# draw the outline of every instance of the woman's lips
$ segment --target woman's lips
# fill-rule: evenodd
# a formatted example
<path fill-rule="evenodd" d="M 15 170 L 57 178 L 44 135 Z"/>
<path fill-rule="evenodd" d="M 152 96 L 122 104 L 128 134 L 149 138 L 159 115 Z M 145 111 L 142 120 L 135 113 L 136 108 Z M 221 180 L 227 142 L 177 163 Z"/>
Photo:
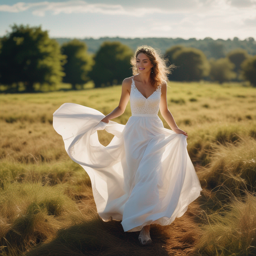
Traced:
<path fill-rule="evenodd" d="M 146 68 L 139 68 L 139 70 L 144 70 Z"/>

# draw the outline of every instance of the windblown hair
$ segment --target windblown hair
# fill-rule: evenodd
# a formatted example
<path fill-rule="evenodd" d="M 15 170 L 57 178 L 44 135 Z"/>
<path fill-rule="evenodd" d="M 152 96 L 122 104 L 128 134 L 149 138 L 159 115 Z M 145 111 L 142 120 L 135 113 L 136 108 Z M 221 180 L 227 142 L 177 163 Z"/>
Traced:
<path fill-rule="evenodd" d="M 132 71 L 133 75 L 139 74 L 136 65 L 136 60 L 137 56 L 141 53 L 144 53 L 149 59 L 153 65 L 150 75 L 152 85 L 156 88 L 165 81 L 167 84 L 168 78 L 168 74 L 172 73 L 173 68 L 175 68 L 175 65 L 170 65 L 169 67 L 166 65 L 167 59 L 162 58 L 160 54 L 155 49 L 151 47 L 146 45 L 141 45 L 143 46 L 139 46 L 135 52 L 134 56 L 131 58 L 130 62 L 132 66 Z"/>

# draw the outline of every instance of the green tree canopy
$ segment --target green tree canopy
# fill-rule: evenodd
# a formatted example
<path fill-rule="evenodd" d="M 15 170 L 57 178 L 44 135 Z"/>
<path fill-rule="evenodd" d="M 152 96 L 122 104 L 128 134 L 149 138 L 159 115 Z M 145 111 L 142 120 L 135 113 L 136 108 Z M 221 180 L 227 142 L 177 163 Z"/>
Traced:
<path fill-rule="evenodd" d="M 222 59 L 215 60 L 211 60 L 210 63 L 211 68 L 210 71 L 210 77 L 213 81 L 217 81 L 220 83 L 231 80 L 236 77 L 235 71 L 234 73 L 233 70 L 235 66 L 232 62 L 230 62 L 228 58 L 220 58 Z"/>
<path fill-rule="evenodd" d="M 173 46 L 166 50 L 165 55 L 164 53 L 164 57 L 168 59 L 169 63 L 167 64 L 173 64 L 174 62 L 173 56 L 176 52 L 185 48 L 186 47 L 179 45 L 175 45 L 177 46 Z"/>
<path fill-rule="evenodd" d="M 118 42 L 104 42 L 96 53 L 94 57 L 95 64 L 92 69 L 89 75 L 94 82 L 96 87 L 100 87 L 103 85 L 107 86 L 113 84 L 118 84 L 122 82 L 125 77 L 132 75 L 130 60 L 133 55 L 133 51 L 129 47 Z"/>
<path fill-rule="evenodd" d="M 7 33 L 2 39 L 2 47 L 0 55 L 0 83 L 8 85 L 17 84 L 21 82 L 25 85 L 27 91 L 34 91 L 34 84 L 36 83 L 54 85 L 60 82 L 64 74 L 62 71 L 62 65 L 64 62 L 65 57 L 60 52 L 59 44 L 54 40 L 49 38 L 47 31 L 42 31 L 41 27 L 35 27 L 12 25 L 12 31 Z"/>
<path fill-rule="evenodd" d="M 67 57 L 67 61 L 64 65 L 64 69 L 65 75 L 63 79 L 63 81 L 67 83 L 71 83 L 72 87 L 72 89 L 77 89 L 77 85 L 81 85 L 89 81 L 88 72 L 91 70 L 93 63 L 92 57 L 87 53 L 87 47 L 85 43 L 81 41 L 75 39 L 71 41 L 62 45 L 61 50 L 62 54 L 63 54 Z"/>
<path fill-rule="evenodd" d="M 151 37 L 143 38 L 139 37 L 133 38 L 111 37 L 101 37 L 96 39 L 91 37 L 88 37 L 81 40 L 87 43 L 86 44 L 88 48 L 88 52 L 92 53 L 96 53 L 102 43 L 106 41 L 118 41 L 130 47 L 134 52 L 138 46 L 143 45 L 149 45 L 153 47 L 163 53 L 172 46 L 179 45 L 186 47 L 190 47 L 194 48 L 199 49 L 204 52 L 204 53 L 208 59 L 213 58 L 217 59 L 220 58 L 225 57 L 226 53 L 237 48 L 241 48 L 246 50 L 249 55 L 256 55 L 256 44 L 254 38 L 250 37 L 246 38 L 243 40 L 219 39 L 215 40 L 209 37 L 202 39 L 197 39 L 193 38 L 187 39 L 179 38 L 157 38 Z M 57 38 L 58 42 L 62 45 L 63 43 L 72 40 L 68 38 Z"/>
<path fill-rule="evenodd" d="M 171 80 L 182 81 L 198 81 L 209 74 L 209 64 L 207 59 L 203 52 L 200 50 L 192 48 L 182 48 L 182 49 L 175 52 L 173 56 L 173 61 L 177 68 L 173 71 L 173 75 L 170 76 Z"/>
<path fill-rule="evenodd" d="M 239 76 L 241 69 L 241 65 L 243 61 L 249 57 L 247 51 L 239 48 L 234 50 L 233 50 L 227 54 L 228 59 L 235 65 L 234 70 L 237 74 L 237 78 L 238 80 Z"/>
<path fill-rule="evenodd" d="M 247 80 L 250 81 L 251 84 L 255 87 L 256 87 L 256 54 L 255 56 L 247 58 L 241 65 L 242 71 L 242 75 L 246 81 Z"/>
<path fill-rule="evenodd" d="M 208 50 L 210 53 L 211 57 L 216 58 L 214 59 L 218 59 L 221 58 L 225 56 L 224 46 L 223 42 L 213 41 L 214 42 L 210 42 L 208 46 Z"/>
<path fill-rule="evenodd" d="M 173 57 L 176 52 L 181 50 L 184 49 L 184 46 L 178 45 L 174 46 L 173 46 L 166 50 L 165 55 L 164 53 L 164 57 L 168 59 L 167 66 L 168 64 L 168 66 L 172 64 L 175 65 L 174 63 L 175 61 Z M 168 74 L 168 79 L 171 80 L 178 80 L 174 78 L 176 78 L 176 73 L 174 72 L 176 71 L 172 72 L 172 74 Z"/>

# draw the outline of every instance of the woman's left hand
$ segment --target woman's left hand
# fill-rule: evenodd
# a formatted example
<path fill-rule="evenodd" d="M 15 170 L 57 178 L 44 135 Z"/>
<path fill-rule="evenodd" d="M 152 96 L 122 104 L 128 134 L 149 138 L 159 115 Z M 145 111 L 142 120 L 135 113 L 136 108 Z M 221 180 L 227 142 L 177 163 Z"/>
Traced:
<path fill-rule="evenodd" d="M 175 128 L 173 131 L 178 134 L 182 134 L 186 136 L 187 138 L 188 136 L 188 134 L 184 131 L 178 128 Z"/>

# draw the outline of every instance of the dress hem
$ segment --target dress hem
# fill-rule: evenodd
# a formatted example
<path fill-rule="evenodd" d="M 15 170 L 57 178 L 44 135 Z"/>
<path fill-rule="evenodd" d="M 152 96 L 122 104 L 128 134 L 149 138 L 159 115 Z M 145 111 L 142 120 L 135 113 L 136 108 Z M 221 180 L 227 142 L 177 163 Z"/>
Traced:
<path fill-rule="evenodd" d="M 182 208 L 181 215 L 177 214 L 175 218 L 174 219 L 170 221 L 167 221 L 160 223 L 161 221 L 160 220 L 164 218 L 169 218 L 169 220 L 170 220 L 172 216 L 171 217 L 165 216 L 163 216 L 154 220 L 148 221 L 147 222 L 143 224 L 138 226 L 138 225 L 132 228 L 128 229 L 126 229 L 123 227 L 124 232 L 137 232 L 141 231 L 144 226 L 155 224 L 156 225 L 165 226 L 169 225 L 177 218 L 179 218 L 183 216 L 187 210 L 189 205 L 198 198 L 198 197 L 201 196 L 202 187 L 195 195 L 194 199 L 191 199 L 183 209 Z M 122 222 L 122 219 L 116 219 L 111 217 L 108 219 L 104 219 L 99 215 L 100 218 L 105 222 L 116 221 L 120 221 Z M 120 225 L 124 226 L 122 224 Z"/>

